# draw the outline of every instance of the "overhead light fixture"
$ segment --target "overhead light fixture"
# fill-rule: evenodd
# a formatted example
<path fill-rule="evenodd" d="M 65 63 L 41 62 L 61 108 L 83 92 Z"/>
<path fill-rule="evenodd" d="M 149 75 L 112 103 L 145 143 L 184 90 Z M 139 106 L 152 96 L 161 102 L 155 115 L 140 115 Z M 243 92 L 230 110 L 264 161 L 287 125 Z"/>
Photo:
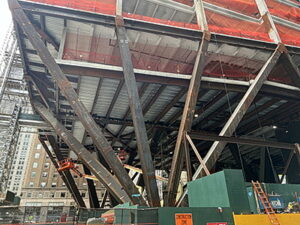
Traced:
<path fill-rule="evenodd" d="M 278 127 L 275 125 L 272 126 L 273 129 L 277 129 Z"/>

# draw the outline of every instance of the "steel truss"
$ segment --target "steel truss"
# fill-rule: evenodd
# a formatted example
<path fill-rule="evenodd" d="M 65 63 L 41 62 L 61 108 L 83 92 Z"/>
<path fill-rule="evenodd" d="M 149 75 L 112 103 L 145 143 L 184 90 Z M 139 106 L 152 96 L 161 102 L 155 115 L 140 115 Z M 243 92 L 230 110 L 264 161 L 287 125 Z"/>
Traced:
<path fill-rule="evenodd" d="M 193 180 L 204 175 L 208 175 L 220 156 L 227 143 L 254 144 L 254 141 L 232 137 L 243 117 L 265 82 L 279 59 L 283 59 L 290 64 L 289 69 L 298 75 L 293 78 L 299 84 L 300 72 L 294 64 L 285 46 L 281 44 L 279 35 L 263 0 L 257 0 L 258 7 L 264 22 L 269 24 L 269 34 L 276 45 L 270 44 L 268 48 L 274 50 L 274 46 L 277 45 L 276 49 L 257 75 L 254 81 L 244 88 L 244 94 L 238 105 L 225 124 L 219 135 L 199 135 L 192 133 L 192 125 L 203 72 L 208 45 L 211 40 L 211 35 L 208 29 L 202 0 L 194 0 L 198 24 L 202 29 L 202 34 L 191 80 L 184 80 L 174 79 L 173 81 L 183 87 L 179 95 L 174 98 L 175 103 L 185 94 L 185 87 L 189 86 L 179 129 L 176 140 L 176 144 L 171 168 L 165 205 L 174 206 L 182 169 L 185 162 L 189 180 Z M 89 170 L 100 180 L 110 193 L 120 202 L 129 201 L 136 204 L 143 205 L 147 204 L 140 194 L 124 168 L 115 155 L 111 146 L 105 137 L 99 125 L 105 130 L 107 122 L 97 124 L 79 98 L 64 73 L 78 74 L 88 71 L 87 75 L 109 77 L 110 73 L 98 75 L 100 70 L 93 68 L 82 68 L 78 70 L 65 65 L 60 65 L 51 55 L 44 42 L 52 44 L 56 50 L 64 47 L 59 46 L 37 27 L 32 24 L 17 0 L 10 0 L 10 6 L 14 19 L 31 43 L 49 72 L 58 87 L 56 94 L 61 92 L 71 106 L 104 159 L 116 177 L 112 176 L 111 172 L 91 156 L 89 152 L 53 115 L 45 106 L 49 108 L 48 95 L 46 91 L 38 87 L 38 75 L 31 74 L 31 81 L 36 87 L 43 100 L 44 105 L 39 102 L 34 99 L 33 103 L 36 110 L 51 126 L 55 131 L 78 156 Z M 142 74 L 135 74 L 131 59 L 126 32 L 127 27 L 134 29 L 135 24 L 141 30 L 143 26 L 137 22 L 133 25 L 122 18 L 122 1 L 118 0 L 115 20 L 117 39 L 122 61 L 122 71 L 115 72 L 114 76 L 121 80 L 118 87 L 119 91 L 125 82 L 128 94 L 130 110 L 132 117 L 130 123 L 134 126 L 137 146 L 147 192 L 147 199 L 150 206 L 160 206 L 155 175 L 155 170 L 148 141 L 148 136 L 143 115 L 143 110 L 141 104 L 139 95 L 142 91 L 137 88 L 136 81 L 147 80 Z M 215 141 L 203 160 L 197 150 L 192 140 L 192 138 Z M 279 146 L 292 150 L 293 154 L 289 158 L 286 168 L 294 154 L 299 158 L 299 145 L 295 150 L 293 145 L 263 141 L 256 144 L 262 146 Z M 189 144 L 200 162 L 199 168 L 192 175 Z M 199 38 L 199 32 L 186 31 L 187 33 L 176 34 L 176 29 L 169 28 L 166 33 L 173 35 L 180 35 L 193 39 Z M 82 15 L 82 20 L 98 23 L 103 23 L 89 17 Z M 114 95 L 113 102 L 106 117 L 108 117 L 118 95 Z M 125 128 L 123 125 L 118 135 L 113 137 L 113 144 Z M 161 91 L 171 79 L 166 79 L 160 89 Z M 23 7 L 31 12 L 30 3 Z M 252 43 L 246 41 L 248 46 L 259 48 Z M 74 192 L 74 187 L 70 184 L 69 190 Z M 186 194 L 185 191 L 177 206 Z M 160 27 L 156 32 L 163 32 Z M 130 114 L 128 110 L 124 119 Z M 66 14 L 67 18 L 75 18 Z M 149 132 L 154 126 L 150 125 Z M 156 122 L 160 120 L 158 116 Z M 78 205 L 80 200 L 77 198 Z"/>

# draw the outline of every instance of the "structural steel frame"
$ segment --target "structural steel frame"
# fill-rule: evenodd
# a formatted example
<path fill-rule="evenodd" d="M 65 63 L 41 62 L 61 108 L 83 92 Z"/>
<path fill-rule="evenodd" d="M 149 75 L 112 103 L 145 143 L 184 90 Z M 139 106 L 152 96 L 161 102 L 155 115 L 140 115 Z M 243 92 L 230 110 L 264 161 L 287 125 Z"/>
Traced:
<path fill-rule="evenodd" d="M 106 139 L 101 130 L 92 117 L 86 108 L 79 99 L 71 84 L 55 61 L 53 57 L 25 13 L 17 0 L 10 0 L 9 4 L 14 20 L 18 23 L 20 27 L 26 35 L 33 46 L 38 53 L 41 59 L 47 68 L 60 89 L 61 93 L 65 96 L 76 113 L 85 128 L 92 138 L 96 146 L 110 166 L 121 184 L 133 203 L 141 205 L 146 205 L 146 203 L 140 194 L 138 190 L 132 181 L 115 154 L 111 146 Z"/>
<path fill-rule="evenodd" d="M 186 160 L 188 175 L 191 176 L 190 173 L 189 150 L 186 143 L 185 133 L 190 131 L 192 127 L 192 124 L 199 92 L 201 79 L 202 75 L 205 65 L 205 60 L 209 43 L 211 36 L 210 32 L 208 31 L 208 27 L 204 11 L 203 4 L 202 0 L 195 0 L 196 7 L 195 7 L 198 24 L 201 28 L 203 32 L 203 36 L 197 54 L 191 78 L 183 112 L 179 129 L 174 152 L 168 183 L 167 191 L 167 195 L 165 201 L 165 205 L 169 206 L 173 206 L 175 204 L 178 187 L 180 179 L 183 161 L 182 148 L 183 147 L 185 148 Z"/>
<path fill-rule="evenodd" d="M 44 137 L 39 136 L 39 140 L 43 147 L 46 153 L 49 157 L 54 166 L 58 172 L 60 176 L 66 185 L 73 198 L 79 207 L 87 208 L 80 193 L 72 176 L 70 172 L 71 171 L 58 171 L 59 167 L 59 165 L 54 156 L 48 147 L 45 141 L 48 140 Z M 59 161 L 63 159 L 55 142 L 54 143 L 48 139 L 49 142 L 53 150 L 56 157 Z M 54 138 L 52 139 L 55 141 L 54 137 L 51 136 L 50 139 Z"/>
<path fill-rule="evenodd" d="M 88 76 L 105 77 L 112 77 L 120 79 L 118 90 L 122 88 L 124 80 L 128 91 L 130 111 L 126 112 L 125 120 L 131 112 L 141 165 L 150 206 L 160 206 L 154 168 L 143 113 L 148 108 L 142 109 L 139 96 L 143 90 L 138 91 L 136 82 L 140 81 L 152 83 L 159 83 L 163 81 L 161 89 L 172 80 L 174 84 L 182 86 L 182 90 L 170 103 L 170 107 L 184 95 L 187 85 L 189 87 L 177 137 L 171 169 L 169 177 L 168 188 L 165 205 L 170 206 L 179 205 L 187 192 L 185 191 L 179 202 L 175 203 L 185 152 L 185 159 L 189 178 L 193 180 L 203 175 L 203 169 L 208 176 L 227 143 L 231 143 L 280 148 L 292 150 L 284 169 L 284 175 L 287 171 L 291 160 L 295 154 L 300 165 L 299 145 L 275 142 L 233 137 L 240 122 L 258 93 L 264 91 L 276 94 L 276 92 L 268 87 L 262 87 L 271 71 L 278 62 L 279 58 L 290 64 L 288 69 L 293 76 L 293 80 L 299 87 L 300 81 L 300 73 L 289 53 L 295 50 L 283 45 L 275 25 L 264 0 L 256 0 L 262 19 L 269 29 L 269 35 L 275 44 L 267 43 L 263 46 L 252 41 L 214 34 L 222 43 L 237 44 L 244 46 L 273 50 L 277 44 L 276 49 L 264 65 L 254 80 L 247 86 L 242 87 L 237 85 L 228 86 L 228 89 L 245 93 L 218 136 L 191 132 L 193 119 L 201 82 L 202 87 L 214 88 L 213 84 L 208 81 L 202 81 L 202 75 L 205 65 L 205 58 L 208 46 L 211 36 L 207 24 L 202 0 L 194 0 L 195 10 L 198 24 L 203 31 L 191 31 L 168 26 L 164 27 L 157 24 L 146 24 L 141 21 L 134 21 L 122 17 L 122 0 L 117 0 L 116 17 L 100 15 L 91 15 L 81 11 L 76 17 L 71 10 L 61 9 L 50 13 L 57 16 L 75 20 L 115 26 L 123 66 L 120 71 L 111 71 L 99 68 L 88 68 L 78 65 L 78 70 L 54 60 L 44 43 L 46 41 L 54 46 L 56 50 L 60 48 L 39 25 L 32 25 L 30 20 L 23 11 L 34 11 L 32 4 L 23 2 L 21 7 L 17 0 L 10 0 L 9 4 L 14 18 L 29 40 L 54 79 L 61 92 L 66 98 L 89 134 L 100 152 L 113 171 L 116 177 L 113 177 L 111 173 L 98 162 L 84 155 L 89 153 L 54 117 L 41 103 L 34 101 L 34 107 L 41 115 L 79 156 L 83 162 L 103 183 L 113 196 L 121 202 L 129 201 L 141 205 L 147 205 L 124 168 L 115 155 L 111 146 L 106 139 L 100 128 L 79 99 L 77 94 L 66 77 L 64 73 L 80 74 L 84 70 Z M 134 29 L 142 31 L 150 31 L 197 40 L 202 36 L 193 71 L 191 78 L 176 79 L 153 76 L 154 81 L 142 73 L 136 72 L 133 67 L 125 29 Z M 214 142 L 204 159 L 200 155 L 191 139 L 200 139 Z M 192 177 L 188 143 L 190 144 L 201 164 Z M 106 117 L 107 120 L 118 96 L 116 94 Z M 113 140 L 113 144 L 125 128 L 124 124 L 117 135 Z M 46 7 L 41 10 L 34 12 L 39 14 L 48 13 Z M 74 194 L 74 198 L 80 206 L 80 199 Z M 223 97 L 221 93 L 216 97 L 216 101 Z M 107 180 L 112 182 L 112 186 L 105 184 Z M 36 77 L 32 75 L 32 81 L 36 83 Z M 155 125 L 150 125 L 148 131 L 152 130 Z M 107 175 L 101 176 L 99 170 Z M 154 121 L 160 121 L 159 115 Z M 106 130 L 107 123 L 102 126 Z M 44 101 L 48 108 L 46 97 Z M 40 95 L 45 96 L 45 92 Z"/>
<path fill-rule="evenodd" d="M 146 188 L 148 199 L 150 206 L 155 207 L 160 206 L 160 201 L 159 197 L 157 184 L 155 176 L 155 170 L 152 159 L 150 148 L 148 141 L 147 133 L 143 115 L 143 111 L 138 93 L 137 83 L 135 78 L 133 65 L 132 61 L 126 33 L 126 30 L 123 25 L 124 21 L 122 15 L 122 0 L 118 0 L 117 3 L 116 31 L 123 68 L 124 77 L 129 99 L 129 104 L 133 121 L 138 152 L 143 172 L 143 176 Z"/>
<path fill-rule="evenodd" d="M 101 164 L 97 161 L 89 151 L 63 126 L 53 115 L 47 108 L 37 101 L 33 101 L 33 106 L 38 113 L 51 125 L 56 132 L 65 142 L 77 155 L 82 161 L 93 173 L 96 177 L 106 188 L 120 203 L 131 202 L 130 198 L 124 190 L 124 189 L 114 176 Z"/>

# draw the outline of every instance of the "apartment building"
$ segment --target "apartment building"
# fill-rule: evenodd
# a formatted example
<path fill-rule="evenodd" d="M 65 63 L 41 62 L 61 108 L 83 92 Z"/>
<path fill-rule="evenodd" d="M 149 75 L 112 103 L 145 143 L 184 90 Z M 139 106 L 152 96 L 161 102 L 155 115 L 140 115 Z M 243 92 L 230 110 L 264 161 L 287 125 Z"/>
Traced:
<path fill-rule="evenodd" d="M 36 130 L 32 128 L 22 128 L 22 130 L 19 136 L 18 144 L 17 145 L 14 158 L 13 159 L 13 163 L 11 169 L 8 183 L 7 190 L 14 192 L 17 196 L 21 194 L 21 190 L 24 179 L 26 169 L 26 165 L 27 165 L 30 153 L 29 153 L 33 145 L 34 136 L 36 136 L 33 132 Z"/>

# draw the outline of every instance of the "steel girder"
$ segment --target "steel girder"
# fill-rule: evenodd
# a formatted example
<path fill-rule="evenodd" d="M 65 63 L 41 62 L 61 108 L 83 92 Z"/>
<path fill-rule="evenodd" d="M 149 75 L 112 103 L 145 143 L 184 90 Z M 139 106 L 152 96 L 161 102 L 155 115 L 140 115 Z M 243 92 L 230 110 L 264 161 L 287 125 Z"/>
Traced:
<path fill-rule="evenodd" d="M 117 180 L 98 160 L 94 159 L 94 156 L 69 132 L 53 115 L 49 110 L 40 103 L 36 101 L 33 101 L 33 106 L 36 111 L 50 124 L 55 131 L 64 141 L 68 145 L 71 150 L 73 150 L 82 161 L 93 173 L 97 178 L 109 191 L 120 203 L 130 202 L 130 198 L 124 190 L 120 183 Z"/>
<path fill-rule="evenodd" d="M 130 50 L 128 45 L 129 41 L 126 34 L 126 30 L 123 26 L 123 19 L 121 16 L 117 16 L 116 21 L 116 31 L 122 63 L 123 68 L 123 72 L 129 100 L 129 104 L 133 121 L 138 152 L 143 172 L 144 183 L 145 183 L 147 194 L 147 198 L 150 206 L 155 207 L 160 206 L 160 201 L 157 184 L 155 176 L 155 169 L 153 164 L 151 152 L 148 139 L 143 113 L 143 111 L 138 93 L 137 83 L 135 77 L 133 65 Z M 117 4 L 118 7 L 122 4 Z"/>
<path fill-rule="evenodd" d="M 92 138 L 96 146 L 110 166 L 132 202 L 141 205 L 146 205 L 146 203 L 140 194 L 137 188 L 132 181 L 115 154 L 111 146 L 106 139 L 101 130 L 83 104 L 79 99 L 77 94 L 63 72 L 57 64 L 34 27 L 21 7 L 17 0 L 10 0 L 8 2 L 14 19 L 19 25 L 39 55 L 41 59 L 47 68 L 60 89 L 61 92 L 69 102 L 85 128 Z"/>
<path fill-rule="evenodd" d="M 65 172 L 58 171 L 59 174 L 62 179 L 66 185 L 66 186 L 71 194 L 77 205 L 80 207 L 86 208 L 86 206 L 79 191 L 73 178 L 70 172 L 68 171 L 63 171 Z M 59 166 L 53 155 L 45 142 L 45 140 L 40 136 L 39 135 L 39 140 L 50 159 L 56 169 L 58 170 Z M 61 156 L 56 154 L 56 151 L 54 151 L 54 155 L 55 154 L 58 161 Z M 57 147 L 52 144 L 50 143 L 51 146 L 53 150 Z"/>
<path fill-rule="evenodd" d="M 277 63 L 279 59 L 282 54 L 286 49 L 282 44 L 279 44 L 274 52 L 261 69 L 260 71 L 241 100 L 220 132 L 219 136 L 224 136 L 229 137 L 233 135 L 236 129 L 243 117 L 246 113 L 249 107 L 260 90 L 263 84 L 267 79 L 269 74 Z M 215 141 L 211 147 L 206 155 L 204 159 L 206 166 L 209 170 L 212 169 L 221 154 L 227 143 L 226 141 Z M 193 176 L 193 180 L 194 180 L 204 175 L 203 171 L 204 167 L 200 164 Z M 186 189 L 185 192 L 181 196 L 179 200 L 176 204 L 177 206 L 180 205 L 187 193 Z"/>
<path fill-rule="evenodd" d="M 168 183 L 167 191 L 167 195 L 165 201 L 165 205 L 170 206 L 174 206 L 176 199 L 177 191 L 180 179 L 183 161 L 183 153 L 185 152 L 185 158 L 187 166 L 188 175 L 191 176 L 191 170 L 189 149 L 186 142 L 185 133 L 191 131 L 194 114 L 199 92 L 202 74 L 204 70 L 206 57 L 209 43 L 211 36 L 210 32 L 208 31 L 208 27 L 204 10 L 202 0 L 195 0 L 195 10 L 197 18 L 198 24 L 201 28 L 203 32 L 202 40 L 199 46 L 189 86 L 179 129 L 174 152 Z M 184 152 L 182 148 L 184 148 Z"/>
<path fill-rule="evenodd" d="M 277 62 L 282 53 L 282 45 L 279 45 L 271 56 L 262 68 L 251 85 L 230 117 L 224 126 L 219 135 L 220 136 L 232 136 L 243 117 L 246 114 L 247 110 L 253 101 L 262 86 L 264 81 L 265 81 Z M 214 165 L 221 153 L 227 143 L 225 142 L 215 141 L 207 154 L 204 159 L 206 163 L 208 168 L 211 169 Z M 203 169 L 201 165 L 196 171 L 194 175 L 193 179 L 195 179 L 199 176 Z"/>

